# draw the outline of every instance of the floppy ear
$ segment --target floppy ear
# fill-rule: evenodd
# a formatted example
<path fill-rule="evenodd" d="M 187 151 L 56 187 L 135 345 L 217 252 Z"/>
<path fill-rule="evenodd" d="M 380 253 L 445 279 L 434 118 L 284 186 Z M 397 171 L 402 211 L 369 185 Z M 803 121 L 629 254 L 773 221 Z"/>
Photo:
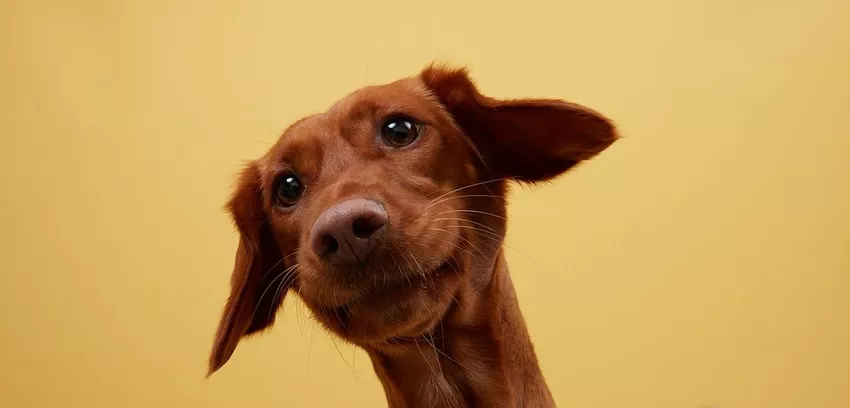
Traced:
<path fill-rule="evenodd" d="M 447 109 L 458 125 L 476 146 L 493 178 L 509 178 L 526 182 L 536 182 L 550 179 L 564 172 L 580 162 L 591 158 L 611 145 L 618 137 L 613 124 L 600 114 L 582 106 L 558 100 L 536 99 L 508 100 L 498 100 L 481 95 L 464 69 L 449 69 L 431 66 L 421 72 L 420 76 L 424 83 Z"/>
<path fill-rule="evenodd" d="M 283 269 L 282 257 L 268 224 L 262 203 L 259 172 L 256 165 L 252 163 L 242 173 L 237 186 L 226 208 L 230 212 L 240 234 L 231 281 L 231 292 L 219 324 L 210 358 L 208 375 L 219 369 L 229 360 L 241 338 L 264 329 L 274 323 L 275 315 L 292 281 L 286 276 L 281 277 L 279 271 Z"/>

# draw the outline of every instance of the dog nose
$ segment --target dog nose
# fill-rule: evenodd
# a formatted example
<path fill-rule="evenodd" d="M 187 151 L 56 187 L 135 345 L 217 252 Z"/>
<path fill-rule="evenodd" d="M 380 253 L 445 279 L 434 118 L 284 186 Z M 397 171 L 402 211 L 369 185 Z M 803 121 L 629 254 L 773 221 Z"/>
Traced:
<path fill-rule="evenodd" d="M 387 214 L 382 205 L 372 200 L 364 199 L 351 199 L 335 205 L 327 210 L 318 217 L 312 228 L 310 239 L 310 243 L 314 252 L 335 264 L 344 264 L 364 261 L 376 246 L 379 237 L 385 229 L 388 219 Z"/>

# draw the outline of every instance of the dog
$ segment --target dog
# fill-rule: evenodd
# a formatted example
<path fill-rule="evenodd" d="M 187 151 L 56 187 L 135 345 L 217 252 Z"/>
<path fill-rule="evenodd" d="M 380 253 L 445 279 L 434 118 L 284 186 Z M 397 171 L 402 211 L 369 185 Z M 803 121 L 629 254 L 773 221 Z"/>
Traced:
<path fill-rule="evenodd" d="M 306 117 L 292 124 L 266 154 L 246 165 L 226 207 L 240 233 L 229 295 L 215 338 L 209 364 L 209 375 L 225 365 L 242 338 L 270 327 L 287 293 L 296 293 L 321 325 L 337 336 L 367 351 L 391 407 L 554 407 L 555 403 L 542 374 L 520 310 L 503 251 L 506 228 L 506 198 L 510 181 L 531 184 L 551 180 L 609 147 L 619 137 L 614 124 L 600 113 L 574 103 L 548 99 L 499 100 L 481 94 L 466 70 L 431 64 L 415 76 L 358 90 L 332 105 L 327 112 Z"/>

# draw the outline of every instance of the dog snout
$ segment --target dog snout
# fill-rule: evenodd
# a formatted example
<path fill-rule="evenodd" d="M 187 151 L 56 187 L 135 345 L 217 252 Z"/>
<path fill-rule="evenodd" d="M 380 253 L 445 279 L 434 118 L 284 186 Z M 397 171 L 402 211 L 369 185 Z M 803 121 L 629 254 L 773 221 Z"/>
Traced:
<path fill-rule="evenodd" d="M 374 200 L 364 199 L 351 199 L 335 205 L 328 209 L 319 216 L 313 225 L 310 237 L 310 243 L 313 250 L 316 254 L 333 264 L 347 264 L 364 261 L 375 248 L 388 223 L 388 216 L 382 205 Z"/>

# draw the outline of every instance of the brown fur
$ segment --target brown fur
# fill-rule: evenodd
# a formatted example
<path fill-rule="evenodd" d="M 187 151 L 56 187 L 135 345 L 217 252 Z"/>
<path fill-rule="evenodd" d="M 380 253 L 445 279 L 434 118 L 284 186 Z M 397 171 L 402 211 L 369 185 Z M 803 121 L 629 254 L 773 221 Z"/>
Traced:
<path fill-rule="evenodd" d="M 506 197 L 509 180 L 534 183 L 549 180 L 604 150 L 618 138 L 612 124 L 601 115 L 584 107 L 557 100 L 496 100 L 480 94 L 465 71 L 430 66 L 415 77 L 359 90 L 333 105 L 326 113 L 311 116 L 293 124 L 267 153 L 247 166 L 228 206 L 240 234 L 230 296 L 217 332 L 210 362 L 210 374 L 225 365 L 242 337 L 270 327 L 286 293 L 295 291 L 326 329 L 367 351 L 392 407 L 549 407 L 555 405 L 541 372 L 518 305 L 502 249 L 506 226 Z M 389 217 L 388 230 L 366 262 L 352 267 L 329 264 L 311 250 L 308 240 L 313 223 L 324 210 L 344 200 L 361 197 L 381 201 Z M 410 146 L 395 149 L 381 143 L 378 130 L 384 118 L 401 113 L 423 124 L 419 138 Z M 295 172 L 307 187 L 295 207 L 284 209 L 275 204 L 271 192 L 282 171 Z"/>

